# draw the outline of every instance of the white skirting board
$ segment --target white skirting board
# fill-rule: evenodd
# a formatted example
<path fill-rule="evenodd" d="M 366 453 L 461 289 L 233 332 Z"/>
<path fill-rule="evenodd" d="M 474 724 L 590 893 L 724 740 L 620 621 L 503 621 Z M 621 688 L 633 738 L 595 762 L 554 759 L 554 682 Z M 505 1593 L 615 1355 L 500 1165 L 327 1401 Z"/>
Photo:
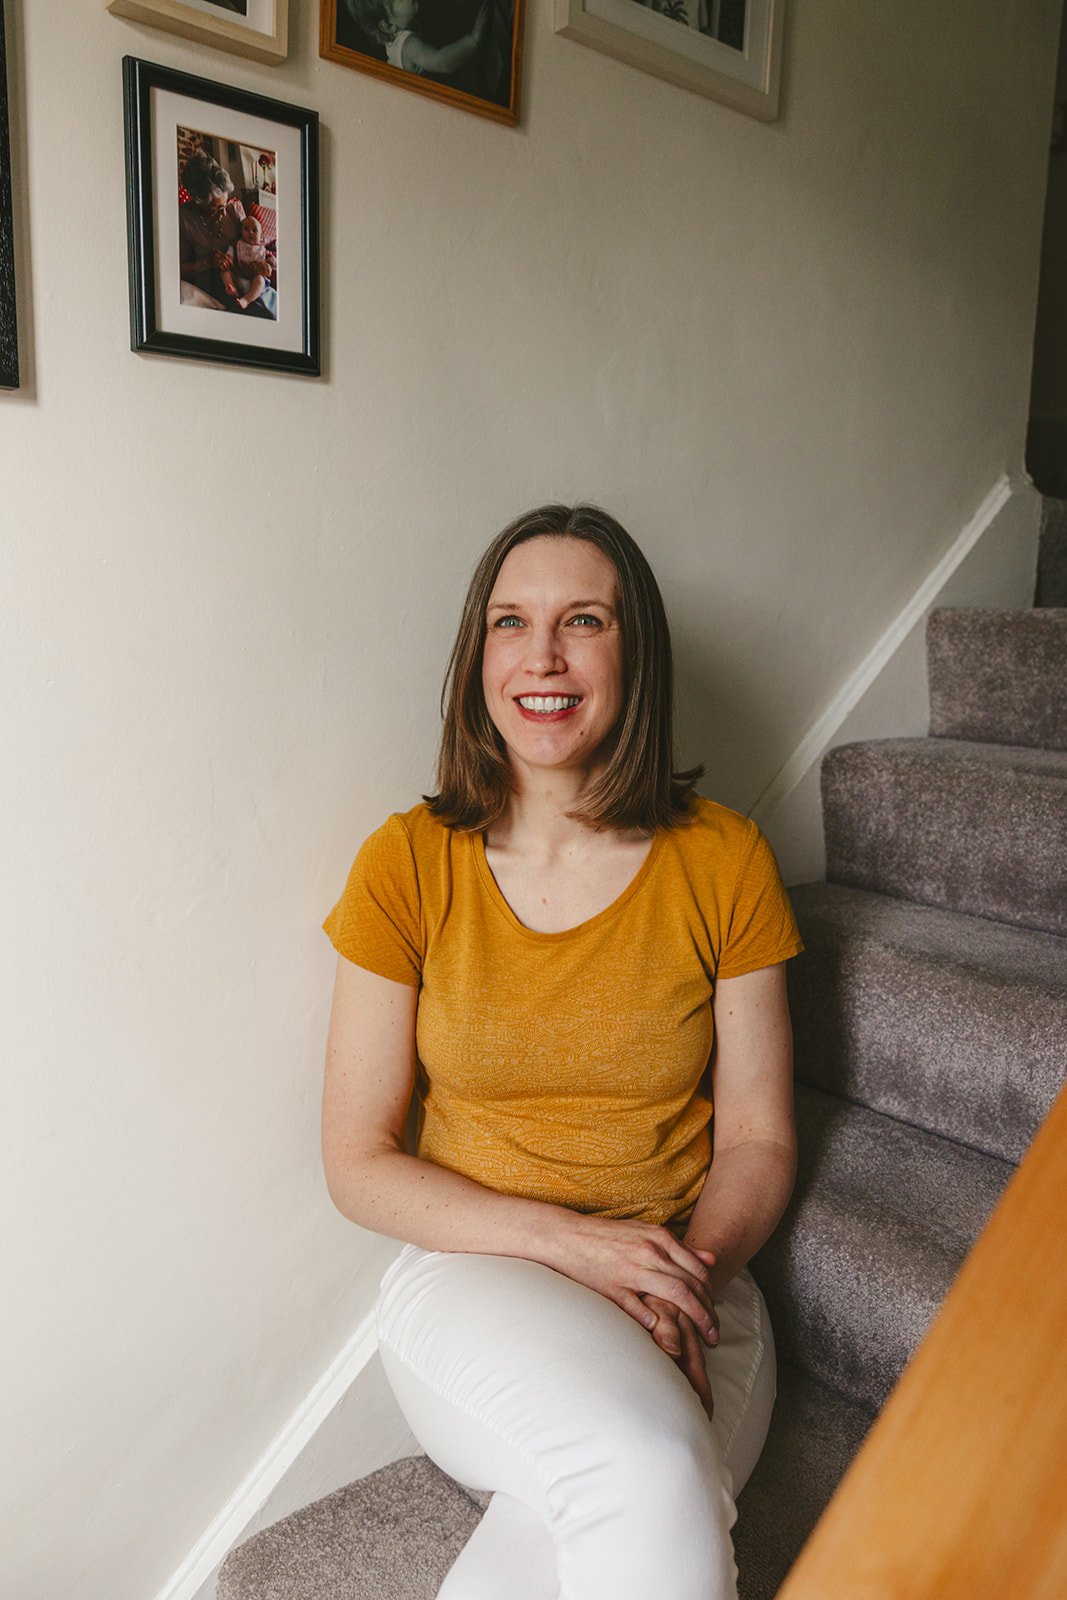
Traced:
<path fill-rule="evenodd" d="M 1028 479 L 1001 477 L 992 487 L 973 516 L 854 672 L 849 676 L 749 811 L 771 840 L 787 886 L 825 879 L 825 855 L 819 778 L 822 757 L 831 747 L 859 740 L 927 736 L 929 720 L 924 621 L 934 607 L 1029 608 L 1033 604 L 1042 498 Z"/>
<path fill-rule="evenodd" d="M 218 1569 L 231 1548 L 265 1526 L 395 1460 L 422 1452 L 397 1407 L 378 1358 L 373 1315 L 368 1313 L 326 1373 L 282 1429 L 158 1596 L 156 1600 L 215 1600 Z"/>
<path fill-rule="evenodd" d="M 1001 478 L 989 492 L 976 513 L 859 667 L 842 686 L 758 800 L 751 813 L 772 839 L 787 884 L 820 879 L 825 874 L 818 769 L 823 753 L 833 745 L 864 738 L 926 735 L 928 719 L 924 623 L 930 608 L 946 605 L 1024 607 L 1032 605 L 1041 499 L 1028 480 Z M 232 1546 L 287 1514 L 393 1461 L 421 1451 L 393 1399 L 377 1356 L 372 1315 L 366 1316 L 336 1360 L 245 1479 L 156 1600 L 215 1600 L 218 1567 Z"/>

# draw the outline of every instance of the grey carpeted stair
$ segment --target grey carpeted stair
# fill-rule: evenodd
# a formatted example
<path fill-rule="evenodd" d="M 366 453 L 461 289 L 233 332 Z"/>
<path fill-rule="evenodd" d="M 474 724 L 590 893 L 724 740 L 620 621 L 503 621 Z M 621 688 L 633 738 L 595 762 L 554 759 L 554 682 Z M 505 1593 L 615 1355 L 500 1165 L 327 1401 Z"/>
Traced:
<path fill-rule="evenodd" d="M 829 752 L 821 765 L 828 880 L 1059 934 L 1067 934 L 1067 752 L 936 738 L 883 740 L 844 745 Z"/>
<path fill-rule="evenodd" d="M 791 890 L 806 949 L 788 968 L 795 1046 L 800 1164 L 797 1186 L 781 1225 L 751 1264 L 769 1302 L 779 1360 L 779 1395 L 766 1448 L 740 1500 L 734 1536 L 742 1600 L 771 1600 L 935 1312 L 1063 1080 L 1067 1062 L 1067 756 L 1064 746 L 1063 653 L 1067 613 L 939 612 L 928 620 L 933 737 L 852 744 L 828 753 L 822 771 L 828 881 Z M 258 1533 L 230 1553 L 219 1572 L 219 1600 L 429 1600 L 479 1519 L 486 1497 L 470 1495 L 420 1455 L 391 1465 Z M 1046 516 L 1044 606 L 1067 606 L 1067 594 L 1055 588 L 1064 517 Z"/>
<path fill-rule="evenodd" d="M 483 1508 L 459 1485 L 422 1454 L 393 1463 L 297 1511 L 251 1537 L 231 1552 L 219 1571 L 217 1600 L 433 1600 L 448 1570 L 482 1517 Z"/>
<path fill-rule="evenodd" d="M 843 1397 L 805 1371 L 779 1358 L 777 1400 L 768 1438 L 754 1472 L 738 1501 L 738 1519 L 733 1532 L 735 1555 L 739 1571 L 741 1600 L 771 1600 L 867 1433 L 874 1416 L 872 1410 Z"/>
<path fill-rule="evenodd" d="M 1067 609 L 1048 608 L 1025 611 L 961 609 L 934 609 L 927 620 L 926 639 L 930 703 L 930 734 L 938 737 L 1067 750 Z"/>
<path fill-rule="evenodd" d="M 751 1269 L 767 1299 L 778 1349 L 836 1390 L 863 1405 L 880 1408 L 922 1336 L 1014 1168 L 1012 1164 L 803 1085 L 797 1085 L 796 1102 L 800 1163 L 796 1189 L 786 1220 L 752 1262 Z"/>
<path fill-rule="evenodd" d="M 790 891 L 807 948 L 787 967 L 795 1043 L 796 1077 L 806 1083 L 1014 1162 L 1022 1157 L 1063 1080 L 1067 1037 L 1067 948 L 1062 938 L 833 883 L 812 883 Z"/>

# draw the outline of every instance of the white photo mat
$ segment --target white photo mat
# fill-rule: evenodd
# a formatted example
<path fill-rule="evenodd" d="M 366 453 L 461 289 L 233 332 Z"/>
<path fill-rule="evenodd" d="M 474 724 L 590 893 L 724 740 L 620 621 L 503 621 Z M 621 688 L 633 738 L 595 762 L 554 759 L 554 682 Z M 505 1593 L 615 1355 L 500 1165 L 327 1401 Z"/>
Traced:
<path fill-rule="evenodd" d="M 738 50 L 703 34 L 695 27 L 669 17 L 636 0 L 555 0 L 555 31 L 634 66 L 766 121 L 777 117 L 784 0 L 747 0 L 744 50 Z"/>
<path fill-rule="evenodd" d="M 247 0 L 247 11 L 242 14 L 212 0 L 105 0 L 108 12 L 132 21 L 143 23 L 237 54 L 273 65 L 287 58 L 289 0 Z"/>
<path fill-rule="evenodd" d="M 180 0 L 183 4 L 190 8 L 256 32 L 270 34 L 275 29 L 277 7 L 276 0 L 247 0 L 247 13 L 243 15 L 217 3 L 217 0 Z"/>
<path fill-rule="evenodd" d="M 153 87 L 151 93 L 156 316 L 159 331 L 279 350 L 301 350 L 303 334 L 303 309 L 306 295 L 301 224 L 302 142 L 300 129 Z M 276 154 L 277 206 L 278 320 L 181 304 L 177 132 L 179 126 Z"/>

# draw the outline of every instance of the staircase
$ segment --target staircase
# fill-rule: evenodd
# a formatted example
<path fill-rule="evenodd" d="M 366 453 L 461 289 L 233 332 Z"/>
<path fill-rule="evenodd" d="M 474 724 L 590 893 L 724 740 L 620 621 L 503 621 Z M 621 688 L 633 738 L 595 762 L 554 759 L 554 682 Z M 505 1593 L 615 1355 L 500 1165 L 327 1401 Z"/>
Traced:
<path fill-rule="evenodd" d="M 828 879 L 790 891 L 807 950 L 788 967 L 795 1042 L 800 1173 L 789 1211 L 751 1267 L 768 1300 L 779 1355 L 779 1398 L 766 1449 L 740 1500 L 735 1539 L 743 1600 L 771 1600 L 925 1330 L 1054 1098 L 1067 1067 L 1067 596 L 1047 580 L 1034 611 L 935 610 L 927 621 L 931 737 L 858 743 L 831 750 L 821 768 Z M 418 1455 L 382 1469 L 264 1530 L 230 1552 L 220 1571 L 217 1600 L 431 1600 L 486 1504 Z"/>

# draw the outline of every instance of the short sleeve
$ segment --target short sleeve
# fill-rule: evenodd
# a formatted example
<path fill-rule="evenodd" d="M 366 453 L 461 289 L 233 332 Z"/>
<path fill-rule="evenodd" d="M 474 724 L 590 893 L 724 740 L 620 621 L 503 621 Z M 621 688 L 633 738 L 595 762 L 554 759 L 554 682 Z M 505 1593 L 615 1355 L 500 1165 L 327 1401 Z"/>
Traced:
<path fill-rule="evenodd" d="M 716 973 L 717 978 L 735 977 L 784 960 L 799 953 L 804 949 L 790 901 L 771 846 L 757 825 L 750 821 L 751 836 L 743 847 L 725 936 Z"/>
<path fill-rule="evenodd" d="M 417 872 L 408 831 L 399 817 L 393 816 L 363 843 L 351 868 L 344 891 L 322 925 L 337 951 L 355 964 L 384 977 L 415 987 L 421 982 L 422 951 L 420 901 Z"/>

